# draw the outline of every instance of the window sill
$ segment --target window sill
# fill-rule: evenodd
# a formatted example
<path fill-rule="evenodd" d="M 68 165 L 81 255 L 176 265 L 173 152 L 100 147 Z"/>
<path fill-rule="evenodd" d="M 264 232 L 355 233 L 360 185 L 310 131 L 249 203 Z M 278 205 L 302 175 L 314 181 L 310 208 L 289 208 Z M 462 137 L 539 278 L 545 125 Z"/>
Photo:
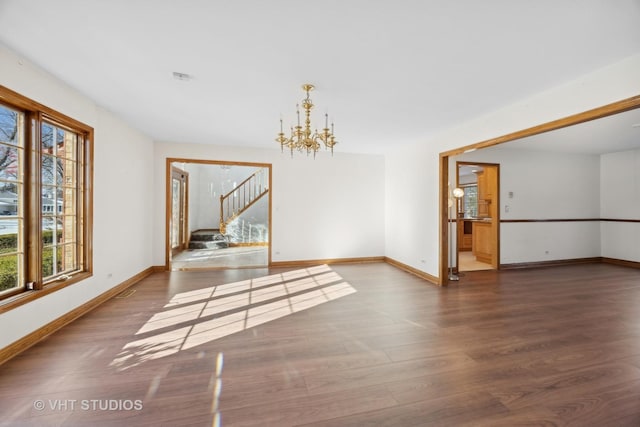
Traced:
<path fill-rule="evenodd" d="M 0 314 L 11 310 L 22 305 L 43 297 L 49 294 L 86 279 L 92 276 L 92 272 L 82 272 L 74 274 L 70 279 L 63 282 L 53 282 L 44 286 L 44 288 L 39 290 L 31 290 L 23 292 L 0 301 Z"/>

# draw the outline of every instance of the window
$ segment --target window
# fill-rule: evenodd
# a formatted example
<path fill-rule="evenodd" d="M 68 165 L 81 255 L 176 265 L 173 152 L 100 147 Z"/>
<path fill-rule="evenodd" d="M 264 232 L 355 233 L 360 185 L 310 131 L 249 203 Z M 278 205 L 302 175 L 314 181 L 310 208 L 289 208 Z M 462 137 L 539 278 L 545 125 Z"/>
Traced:
<path fill-rule="evenodd" d="M 93 129 L 85 125 L 0 86 L 0 310 L 28 301 L 79 281 L 91 275 L 91 201 L 92 141 Z"/>
<path fill-rule="evenodd" d="M 476 218 L 478 215 L 477 190 L 477 185 L 475 184 L 463 186 L 464 191 L 464 195 L 462 201 L 464 213 L 464 218 Z"/>
<path fill-rule="evenodd" d="M 0 105 L 0 207 L 1 211 L 0 220 L 0 292 L 7 293 L 24 286 L 24 268 L 25 263 L 24 242 L 24 170 L 25 148 L 24 128 L 25 116 L 22 112 Z"/>

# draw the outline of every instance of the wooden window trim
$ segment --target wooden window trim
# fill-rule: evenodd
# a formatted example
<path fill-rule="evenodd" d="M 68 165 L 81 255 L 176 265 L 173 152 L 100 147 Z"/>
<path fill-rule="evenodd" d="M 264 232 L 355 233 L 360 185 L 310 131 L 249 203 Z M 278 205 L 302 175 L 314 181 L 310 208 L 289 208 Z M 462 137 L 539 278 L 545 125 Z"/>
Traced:
<path fill-rule="evenodd" d="M 32 290 L 17 289 L 4 295 L 0 302 L 0 314 L 84 280 L 93 276 L 93 187 L 94 165 L 94 129 L 85 124 L 0 85 L 0 102 L 25 112 L 26 132 L 25 136 L 27 145 L 32 144 L 25 159 L 25 174 L 26 178 L 24 200 L 26 204 L 25 220 L 33 224 L 41 223 L 42 213 L 38 203 L 39 197 L 40 167 L 39 124 L 44 120 L 78 134 L 83 145 L 81 156 L 76 160 L 83 164 L 83 174 L 77 178 L 82 181 L 83 190 L 82 205 L 78 207 L 82 214 L 82 224 L 77 231 L 83 235 L 76 237 L 82 241 L 82 248 L 78 256 L 83 269 L 73 273 L 65 280 L 56 279 L 43 283 L 41 279 Z M 29 254 L 25 260 L 25 271 L 28 277 L 41 277 L 41 251 L 32 249 L 32 245 L 41 243 L 41 227 L 32 227 L 27 230 L 25 253 Z M 39 126 L 32 127 L 31 122 L 35 119 Z"/>

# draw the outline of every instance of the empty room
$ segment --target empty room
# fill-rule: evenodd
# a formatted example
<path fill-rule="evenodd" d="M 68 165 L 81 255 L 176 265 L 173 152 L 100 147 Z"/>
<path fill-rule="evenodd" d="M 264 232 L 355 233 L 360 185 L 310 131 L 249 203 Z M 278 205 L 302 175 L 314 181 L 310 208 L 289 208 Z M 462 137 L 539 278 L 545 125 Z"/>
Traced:
<path fill-rule="evenodd" d="M 640 426 L 640 40 L 639 0 L 534 1 L 356 0 L 299 1 L 141 0 L 0 0 L 0 426 L 519 426 Z"/>

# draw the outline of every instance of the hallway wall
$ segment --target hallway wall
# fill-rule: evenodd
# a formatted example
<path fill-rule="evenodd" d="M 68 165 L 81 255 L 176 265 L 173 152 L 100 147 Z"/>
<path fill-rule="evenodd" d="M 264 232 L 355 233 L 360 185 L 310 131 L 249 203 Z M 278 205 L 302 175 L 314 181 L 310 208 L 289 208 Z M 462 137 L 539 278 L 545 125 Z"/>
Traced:
<path fill-rule="evenodd" d="M 384 219 L 385 194 L 384 189 L 384 156 L 337 152 L 332 156 L 327 152 L 319 152 L 316 158 L 299 155 L 292 157 L 287 153 L 281 153 L 277 146 L 272 150 L 200 144 L 156 142 L 154 146 L 154 170 L 153 259 L 154 265 L 163 265 L 165 254 L 165 158 L 197 159 L 236 162 L 272 163 L 272 233 L 271 237 L 272 261 L 286 261 L 346 258 L 380 257 L 385 254 Z"/>
<path fill-rule="evenodd" d="M 439 242 L 441 233 L 439 218 L 439 156 L 441 152 L 473 144 L 588 110 L 640 94 L 640 53 L 588 74 L 556 88 L 539 93 L 496 111 L 436 135 L 429 136 L 410 147 L 394 150 L 385 157 L 386 176 L 385 191 L 386 255 L 430 275 L 439 276 Z"/>

